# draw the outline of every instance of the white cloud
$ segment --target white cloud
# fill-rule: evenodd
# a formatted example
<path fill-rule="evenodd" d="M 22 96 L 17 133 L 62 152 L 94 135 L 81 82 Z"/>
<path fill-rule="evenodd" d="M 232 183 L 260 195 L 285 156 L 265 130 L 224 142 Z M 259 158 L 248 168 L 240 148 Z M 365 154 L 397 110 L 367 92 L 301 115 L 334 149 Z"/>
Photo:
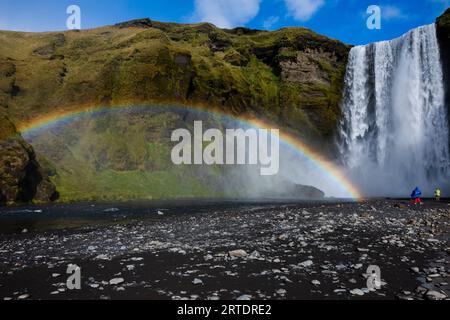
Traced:
<path fill-rule="evenodd" d="M 241 26 L 253 19 L 258 14 L 261 0 L 195 0 L 195 5 L 194 20 L 199 21 L 212 23 L 221 28 L 232 28 L 237 26 Z"/>
<path fill-rule="evenodd" d="M 302 21 L 306 21 L 310 19 L 320 8 L 324 4 L 324 0 L 284 0 L 288 10 L 290 16 L 291 16 L 298 20 Z"/>
<path fill-rule="evenodd" d="M 271 16 L 263 22 L 263 27 L 266 31 L 267 30 L 271 29 L 273 25 L 277 23 L 279 21 L 279 17 L 277 16 Z"/>
<path fill-rule="evenodd" d="M 382 19 L 388 20 L 397 19 L 402 19 L 407 18 L 407 15 L 402 12 L 402 10 L 397 7 L 389 5 L 385 6 L 383 6 L 381 7 L 381 11 Z"/>

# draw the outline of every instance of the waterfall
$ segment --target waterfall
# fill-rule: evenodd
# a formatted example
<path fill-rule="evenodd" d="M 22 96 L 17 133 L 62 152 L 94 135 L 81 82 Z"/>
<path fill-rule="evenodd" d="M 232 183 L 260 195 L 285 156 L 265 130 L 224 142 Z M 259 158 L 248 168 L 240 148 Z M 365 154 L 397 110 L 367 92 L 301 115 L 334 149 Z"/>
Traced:
<path fill-rule="evenodd" d="M 343 113 L 339 133 L 339 143 L 340 157 L 350 176 L 367 196 L 407 196 L 415 186 L 420 186 L 425 194 L 431 195 L 435 187 L 446 188 L 450 187 L 449 131 L 445 104 L 443 74 L 435 26 L 433 24 L 415 29 L 397 39 L 352 48 L 347 68 L 342 109 Z"/>

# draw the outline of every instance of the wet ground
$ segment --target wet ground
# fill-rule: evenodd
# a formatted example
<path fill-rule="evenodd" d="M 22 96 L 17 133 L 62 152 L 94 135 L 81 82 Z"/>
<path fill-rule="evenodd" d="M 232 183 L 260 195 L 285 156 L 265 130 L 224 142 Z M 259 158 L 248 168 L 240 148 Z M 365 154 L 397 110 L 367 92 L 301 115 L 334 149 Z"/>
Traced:
<path fill-rule="evenodd" d="M 206 202 L 201 204 L 185 203 L 169 204 L 165 203 L 103 204 L 80 204 L 0 209 L 0 299 L 295 299 L 446 299 L 449 294 L 448 276 L 450 272 L 449 243 L 450 204 L 446 201 L 438 202 L 429 200 L 422 206 L 414 206 L 403 200 L 372 200 L 361 203 L 337 202 L 288 203 L 272 202 Z M 75 264 L 81 268 L 81 289 L 69 290 L 66 283 L 70 275 L 66 272 L 69 264 Z M 367 284 L 367 269 L 370 265 L 379 267 L 381 275 L 381 289 L 373 288 Z"/>

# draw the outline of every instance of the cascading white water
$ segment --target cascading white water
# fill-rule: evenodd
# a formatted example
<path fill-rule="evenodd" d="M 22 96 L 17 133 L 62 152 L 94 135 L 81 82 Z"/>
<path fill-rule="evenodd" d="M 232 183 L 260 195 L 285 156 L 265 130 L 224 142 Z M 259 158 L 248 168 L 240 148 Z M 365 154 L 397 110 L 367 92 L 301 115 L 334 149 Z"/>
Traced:
<path fill-rule="evenodd" d="M 415 29 L 395 40 L 354 47 L 350 53 L 345 82 L 339 145 L 342 161 L 348 169 L 348 174 L 367 196 L 407 196 L 415 186 L 419 186 L 426 195 L 432 194 L 435 187 L 446 188 L 450 185 L 450 177 L 449 132 L 446 109 L 444 103 L 444 91 L 443 74 L 435 26 L 433 24 Z"/>

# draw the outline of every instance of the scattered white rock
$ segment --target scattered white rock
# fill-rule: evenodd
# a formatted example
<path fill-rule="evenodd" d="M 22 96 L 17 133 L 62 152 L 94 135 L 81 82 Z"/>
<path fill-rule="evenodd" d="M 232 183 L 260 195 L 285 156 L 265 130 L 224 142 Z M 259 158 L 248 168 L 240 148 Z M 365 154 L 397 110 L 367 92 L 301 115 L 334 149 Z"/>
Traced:
<path fill-rule="evenodd" d="M 353 295 L 362 296 L 364 295 L 364 292 L 360 289 L 354 289 L 349 292 Z"/>
<path fill-rule="evenodd" d="M 313 261 L 309 260 L 308 260 L 305 261 L 300 263 L 299 265 L 306 268 L 309 267 L 310 267 L 314 264 Z"/>
<path fill-rule="evenodd" d="M 448 297 L 444 294 L 440 292 L 432 290 L 429 290 L 426 294 L 426 298 L 430 300 L 442 300 L 447 298 Z"/>
<path fill-rule="evenodd" d="M 334 293 L 343 293 L 347 291 L 346 289 L 336 289 L 335 288 Z"/>
<path fill-rule="evenodd" d="M 130 259 L 130 260 L 135 262 L 145 260 L 141 257 L 134 257 Z"/>
<path fill-rule="evenodd" d="M 288 292 L 284 289 L 279 289 L 275 292 L 279 295 L 284 295 Z"/>
<path fill-rule="evenodd" d="M 213 259 L 213 256 L 209 254 L 208 254 L 204 257 L 205 261 L 208 261 Z"/>
<path fill-rule="evenodd" d="M 282 241 L 286 240 L 288 237 L 286 234 L 283 234 L 279 236 L 278 239 Z"/>
<path fill-rule="evenodd" d="M 421 270 L 417 267 L 411 267 L 411 271 L 416 272 L 414 273 L 419 273 L 420 271 Z"/>
<path fill-rule="evenodd" d="M 124 279 L 122 278 L 113 278 L 115 279 L 111 279 L 109 282 L 110 285 L 116 285 L 124 282 Z"/>
<path fill-rule="evenodd" d="M 97 256 L 93 259 L 98 260 L 111 260 L 111 258 L 105 254 L 101 254 Z"/>
<path fill-rule="evenodd" d="M 248 256 L 247 252 L 244 250 L 240 249 L 238 250 L 230 251 L 229 254 L 230 257 L 241 258 Z"/>

